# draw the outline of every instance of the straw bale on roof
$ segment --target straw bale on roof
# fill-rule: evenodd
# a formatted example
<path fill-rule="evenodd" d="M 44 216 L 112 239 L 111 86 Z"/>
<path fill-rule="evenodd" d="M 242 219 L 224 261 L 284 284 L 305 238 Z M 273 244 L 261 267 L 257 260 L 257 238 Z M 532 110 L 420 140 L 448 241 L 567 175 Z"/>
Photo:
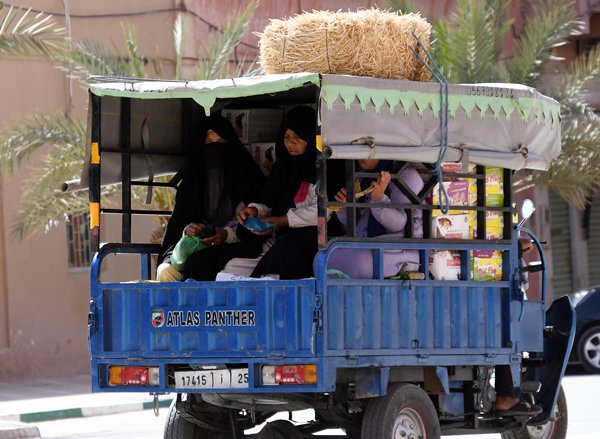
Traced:
<path fill-rule="evenodd" d="M 339 74 L 424 81 L 429 78 L 429 73 L 410 48 L 415 50 L 426 60 L 424 53 L 417 45 L 413 32 L 419 39 L 425 48 L 429 49 L 431 25 L 418 14 L 403 14 L 375 9 L 352 12 L 313 11 L 312 13 L 304 13 L 288 19 L 272 19 L 260 35 L 260 63 L 265 73 L 284 73 L 309 72 Z"/>

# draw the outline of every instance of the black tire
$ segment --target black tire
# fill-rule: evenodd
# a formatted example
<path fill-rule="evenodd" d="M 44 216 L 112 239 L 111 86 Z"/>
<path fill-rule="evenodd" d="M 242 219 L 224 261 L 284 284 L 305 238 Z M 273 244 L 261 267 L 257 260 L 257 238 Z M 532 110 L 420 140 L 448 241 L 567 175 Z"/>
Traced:
<path fill-rule="evenodd" d="M 174 399 L 169 408 L 169 414 L 165 422 L 164 435 L 164 439 L 230 439 L 231 435 L 207 430 L 185 419 L 181 413 L 176 409 L 176 402 Z"/>
<path fill-rule="evenodd" d="M 506 431 L 501 434 L 501 439 L 566 439 L 567 435 L 568 419 L 568 413 L 566 397 L 563 389 L 561 385 L 555 410 L 556 421 L 549 421 L 544 424 L 533 426 L 527 426 L 517 429 Z"/>
<path fill-rule="evenodd" d="M 164 439 L 201 439 L 199 428 L 194 424 L 186 420 L 176 408 L 176 402 L 174 399 L 169 408 L 169 414 L 165 422 L 164 435 Z"/>
<path fill-rule="evenodd" d="M 291 423 L 287 421 L 283 420 L 275 420 L 277 421 L 270 422 L 262 429 L 258 436 L 258 439 L 299 439 L 304 437 L 300 431 Z"/>
<path fill-rule="evenodd" d="M 380 414 L 384 398 L 385 397 L 379 397 L 370 399 L 367 405 L 363 418 L 361 429 L 361 439 L 366 438 L 372 436 L 368 436 L 373 430 L 378 421 L 379 414 Z"/>
<path fill-rule="evenodd" d="M 399 384 L 390 388 L 385 396 L 372 399 L 369 403 L 363 419 L 362 432 L 362 439 L 392 439 L 398 437 L 404 437 L 403 432 L 408 437 L 420 437 L 424 439 L 439 439 L 441 435 L 438 416 L 432 401 L 422 389 L 412 384 Z"/>
<path fill-rule="evenodd" d="M 584 368 L 588 373 L 599 374 L 600 372 L 600 326 L 595 326 L 588 329 L 580 336 L 577 348 L 577 352 L 578 358 Z"/>

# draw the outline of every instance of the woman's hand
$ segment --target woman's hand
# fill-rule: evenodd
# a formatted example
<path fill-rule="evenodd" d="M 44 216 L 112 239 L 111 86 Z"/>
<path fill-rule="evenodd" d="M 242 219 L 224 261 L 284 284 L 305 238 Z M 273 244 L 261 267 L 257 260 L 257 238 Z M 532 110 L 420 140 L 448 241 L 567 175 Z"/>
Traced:
<path fill-rule="evenodd" d="M 371 194 L 371 200 L 375 202 L 380 201 L 384 197 L 386 189 L 390 182 L 391 178 L 390 173 L 386 171 L 381 171 L 379 178 L 372 185 L 374 189 Z"/>
<path fill-rule="evenodd" d="M 201 233 L 205 226 L 204 224 L 200 223 L 192 222 L 185 227 L 183 231 L 184 236 L 197 236 Z"/>
<path fill-rule="evenodd" d="M 207 245 L 211 246 L 220 245 L 226 241 L 227 237 L 227 231 L 223 228 L 216 228 L 215 231 L 215 235 L 211 236 L 212 237 L 204 238 L 202 241 Z"/>
<path fill-rule="evenodd" d="M 243 224 L 246 220 L 249 217 L 254 216 L 252 217 L 257 217 L 258 215 L 258 209 L 255 207 L 244 207 L 239 211 L 237 215 L 237 219 L 240 224 Z"/>

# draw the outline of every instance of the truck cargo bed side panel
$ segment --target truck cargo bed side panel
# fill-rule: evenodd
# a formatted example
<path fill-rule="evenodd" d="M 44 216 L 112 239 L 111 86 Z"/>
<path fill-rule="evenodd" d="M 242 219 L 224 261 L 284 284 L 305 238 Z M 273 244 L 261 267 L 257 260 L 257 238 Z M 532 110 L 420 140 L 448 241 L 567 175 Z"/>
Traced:
<path fill-rule="evenodd" d="M 509 330 L 509 319 L 503 317 L 503 305 L 508 299 L 508 286 L 451 286 L 440 283 L 424 282 L 418 285 L 371 281 L 344 285 L 344 280 L 338 284 L 330 279 L 325 296 L 326 353 L 330 355 L 356 350 L 361 355 L 375 354 L 384 351 L 424 349 L 459 353 L 481 353 L 496 349 L 505 348 Z"/>
<path fill-rule="evenodd" d="M 98 284 L 98 293 L 95 297 L 98 331 L 91 330 L 92 355 L 116 358 L 122 357 L 173 358 L 196 357 L 247 357 L 276 354 L 280 352 L 296 356 L 311 355 L 311 335 L 313 331 L 313 315 L 315 303 L 314 280 L 284 282 L 264 282 L 260 281 L 205 283 L 197 282 L 173 283 L 169 284 L 145 283 Z"/>

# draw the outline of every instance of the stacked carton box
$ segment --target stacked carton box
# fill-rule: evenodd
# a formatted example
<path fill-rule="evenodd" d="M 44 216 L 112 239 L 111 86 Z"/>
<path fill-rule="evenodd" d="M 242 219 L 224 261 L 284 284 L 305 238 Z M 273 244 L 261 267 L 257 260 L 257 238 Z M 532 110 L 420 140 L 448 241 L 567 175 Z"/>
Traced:
<path fill-rule="evenodd" d="M 221 112 L 222 116 L 229 120 L 229 121 L 235 129 L 242 143 L 246 144 L 260 142 L 272 142 L 276 140 L 277 133 L 283 116 L 283 111 L 278 109 L 249 109 L 241 110 L 223 109 Z"/>
<path fill-rule="evenodd" d="M 275 143 L 283 115 L 283 111 L 279 109 L 249 109 L 241 110 L 223 109 L 221 112 L 222 116 L 229 120 L 241 141 L 246 146 L 265 176 L 269 174 L 276 158 L 275 153 Z"/>
<path fill-rule="evenodd" d="M 264 175 L 270 174 L 271 170 L 276 158 L 276 152 L 275 154 L 276 147 L 274 142 L 262 142 L 260 143 L 252 143 L 248 145 L 249 152 L 254 158 L 256 162 L 259 166 Z"/>
<path fill-rule="evenodd" d="M 477 235 L 477 210 L 450 210 L 446 215 L 442 214 L 440 210 L 434 209 L 432 213 L 432 237 L 448 239 L 475 239 Z M 502 262 L 503 256 L 501 251 L 490 251 L 476 250 L 470 253 L 471 275 L 472 280 L 490 281 L 502 279 Z M 477 206 L 477 179 L 454 179 L 442 183 L 448 195 L 450 206 Z M 499 167 L 486 167 L 485 174 L 485 207 L 504 207 L 504 170 Z M 432 252 L 430 259 L 430 269 L 432 276 L 436 279 L 455 279 L 457 269 L 456 265 L 460 258 L 456 252 Z M 503 213 L 499 211 L 486 211 L 486 240 L 503 239 L 504 223 Z M 442 164 L 444 173 L 452 172 L 459 173 L 463 172 L 476 173 L 476 164 L 469 164 L 467 170 L 463 170 L 462 163 L 445 163 Z M 433 188 L 432 205 L 439 205 L 439 185 Z"/>
<path fill-rule="evenodd" d="M 469 239 L 469 216 L 466 210 L 451 210 L 444 214 L 439 210 L 432 210 L 432 238 L 457 239 Z M 468 181 L 464 180 L 462 181 L 448 181 L 442 183 L 448 198 L 449 204 L 453 206 L 467 206 L 469 200 Z M 435 186 L 432 199 L 432 204 L 439 206 L 440 202 L 439 185 Z"/>
<path fill-rule="evenodd" d="M 439 280 L 459 280 L 461 273 L 461 262 L 460 253 L 457 251 L 451 251 L 445 250 L 443 251 L 439 251 L 431 252 L 429 259 L 429 270 L 434 279 Z"/>

